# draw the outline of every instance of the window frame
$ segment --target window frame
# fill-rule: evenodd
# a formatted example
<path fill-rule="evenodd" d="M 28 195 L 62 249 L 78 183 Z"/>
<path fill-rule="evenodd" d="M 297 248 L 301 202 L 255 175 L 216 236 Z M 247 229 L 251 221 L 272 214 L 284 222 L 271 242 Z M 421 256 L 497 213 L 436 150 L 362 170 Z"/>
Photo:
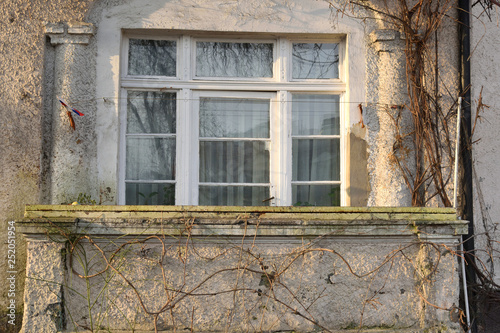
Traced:
<path fill-rule="evenodd" d="M 340 168 L 341 206 L 347 206 L 350 202 L 348 195 L 348 145 L 347 126 L 348 122 L 347 91 L 347 72 L 345 66 L 346 40 L 345 36 L 332 36 L 326 37 L 282 35 L 278 36 L 267 35 L 255 37 L 225 34 L 215 36 L 198 33 L 156 35 L 129 33 L 123 33 L 120 84 L 120 103 L 119 107 L 120 133 L 118 171 L 118 204 L 125 204 L 126 135 L 127 107 L 127 90 L 177 92 L 176 168 L 177 172 L 174 182 L 176 189 L 175 197 L 176 205 L 198 205 L 198 197 L 199 157 L 196 164 L 191 162 L 188 155 L 199 154 L 198 125 L 197 111 L 193 111 L 199 94 L 218 95 L 241 95 L 256 93 L 274 94 L 273 102 L 276 106 L 270 116 L 274 125 L 270 127 L 271 145 L 276 155 L 270 158 L 270 194 L 276 198 L 270 202 L 271 206 L 292 206 L 292 169 L 291 100 L 293 94 L 326 94 L 339 96 L 340 129 Z M 250 43 L 273 43 L 273 78 L 220 78 L 196 77 L 196 41 L 208 41 Z M 158 76 L 128 75 L 128 39 L 175 40 L 177 49 L 176 62 L 176 77 Z M 292 43 L 338 43 L 339 53 L 339 79 L 292 79 Z M 187 175 L 179 176 L 179 170 L 183 170 Z M 185 150 L 191 154 L 181 154 Z M 186 133 L 197 133 L 190 136 Z"/>

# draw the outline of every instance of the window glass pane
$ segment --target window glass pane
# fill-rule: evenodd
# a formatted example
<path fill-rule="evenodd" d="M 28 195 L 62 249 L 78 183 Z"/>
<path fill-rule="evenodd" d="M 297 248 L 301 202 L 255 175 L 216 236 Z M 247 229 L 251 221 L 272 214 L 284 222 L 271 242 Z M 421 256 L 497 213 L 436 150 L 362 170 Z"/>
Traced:
<path fill-rule="evenodd" d="M 161 184 L 145 183 L 138 184 L 134 183 L 126 183 L 126 205 L 175 205 L 175 184 L 171 184 L 165 183 Z"/>
<path fill-rule="evenodd" d="M 167 76 L 176 76 L 176 41 L 160 40 L 129 39 L 128 68 L 128 75 L 144 75 Z"/>
<path fill-rule="evenodd" d="M 270 100 L 248 99 L 212 98 L 200 98 L 200 137 L 256 138 L 269 138 L 270 118 Z"/>
<path fill-rule="evenodd" d="M 266 143 L 261 141 L 202 141 L 200 144 L 200 182 L 229 183 L 265 183 L 269 182 L 269 151 L 265 149 Z"/>
<path fill-rule="evenodd" d="M 338 44 L 334 43 L 294 43 L 292 53 L 292 77 L 295 79 L 328 79 L 339 78 L 339 55 Z"/>
<path fill-rule="evenodd" d="M 128 137 L 126 141 L 126 180 L 171 180 L 175 179 L 175 138 Z"/>
<path fill-rule="evenodd" d="M 332 180 L 336 181 L 340 180 L 340 146 L 339 139 L 292 139 L 292 181 L 315 181 Z"/>
<path fill-rule="evenodd" d="M 292 201 L 294 206 L 340 206 L 340 185 L 292 185 Z"/>
<path fill-rule="evenodd" d="M 339 103 L 340 97 L 337 95 L 293 95 L 292 100 L 292 135 L 340 135 L 340 120 Z"/>
<path fill-rule="evenodd" d="M 140 91 L 128 91 L 127 102 L 127 133 L 176 133 L 176 93 L 168 92 Z"/>
<path fill-rule="evenodd" d="M 270 201 L 262 202 L 269 198 L 269 187 L 257 186 L 200 186 L 199 191 L 199 205 L 216 205 L 239 206 L 268 206 Z"/>
<path fill-rule="evenodd" d="M 245 78 L 262 77 L 273 77 L 273 43 L 243 43 L 221 42 L 196 42 L 196 76 L 201 77 L 241 77 Z"/>

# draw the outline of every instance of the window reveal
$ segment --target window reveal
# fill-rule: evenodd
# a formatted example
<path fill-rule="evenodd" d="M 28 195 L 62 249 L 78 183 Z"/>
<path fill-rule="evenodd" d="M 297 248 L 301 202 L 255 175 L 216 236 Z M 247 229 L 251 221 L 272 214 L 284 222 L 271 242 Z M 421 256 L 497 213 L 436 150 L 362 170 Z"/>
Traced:
<path fill-rule="evenodd" d="M 123 144 L 122 203 L 130 204 L 187 205 L 233 205 L 246 206 L 269 205 L 295 205 L 332 206 L 341 205 L 345 186 L 342 176 L 342 123 L 341 100 L 346 86 L 341 80 L 339 44 L 329 42 L 301 43 L 282 38 L 275 41 L 262 41 L 201 40 L 186 36 L 173 40 L 128 38 L 126 73 L 122 78 L 122 88 L 127 101 L 122 129 Z M 286 45 L 278 51 L 276 45 Z"/>

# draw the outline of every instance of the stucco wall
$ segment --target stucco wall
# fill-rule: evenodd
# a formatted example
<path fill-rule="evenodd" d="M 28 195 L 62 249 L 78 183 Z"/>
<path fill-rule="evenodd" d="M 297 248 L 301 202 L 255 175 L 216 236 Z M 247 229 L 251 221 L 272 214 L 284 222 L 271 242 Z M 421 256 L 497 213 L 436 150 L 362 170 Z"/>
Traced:
<path fill-rule="evenodd" d="M 6 252 L 7 232 L 7 221 L 22 217 L 25 203 L 39 202 L 40 168 L 41 149 L 45 142 L 43 137 L 42 123 L 47 111 L 45 101 L 43 97 L 46 90 L 44 74 L 52 75 L 44 70 L 46 38 L 44 32 L 44 21 L 66 21 L 82 19 L 91 1 L 22 1 L 6 0 L 0 2 L 0 165 L 0 220 L 2 228 L 0 232 L 1 255 L 0 266 L 0 279 L 5 282 L 7 267 Z M 16 259 L 17 281 L 16 303 L 18 311 L 22 311 L 22 291 L 24 283 L 25 245 L 21 235 L 16 236 Z M 0 283 L 0 330 L 5 331 L 10 328 L 5 322 L 7 318 L 4 314 L 7 308 L 7 296 L 8 284 Z M 17 325 L 19 330 L 21 317 L 17 315 Z"/>
<path fill-rule="evenodd" d="M 498 143 L 498 129 L 500 125 L 500 116 L 498 110 L 500 106 L 500 96 L 498 92 L 500 85 L 500 68 L 498 64 L 498 56 L 500 49 L 498 20 L 500 16 L 500 8 L 493 5 L 491 21 L 478 5 L 473 12 L 476 17 L 473 21 L 471 40 L 471 71 L 472 117 L 474 123 L 480 95 L 482 89 L 482 103 L 488 106 L 481 111 L 476 122 L 472 148 L 473 155 L 473 169 L 474 197 L 474 216 L 477 252 L 487 271 L 492 274 L 496 283 L 500 283 L 500 262 L 498 252 L 500 248 L 497 243 L 500 238 L 500 231 L 498 227 L 500 212 L 500 183 L 499 179 L 500 171 L 500 153 Z"/>

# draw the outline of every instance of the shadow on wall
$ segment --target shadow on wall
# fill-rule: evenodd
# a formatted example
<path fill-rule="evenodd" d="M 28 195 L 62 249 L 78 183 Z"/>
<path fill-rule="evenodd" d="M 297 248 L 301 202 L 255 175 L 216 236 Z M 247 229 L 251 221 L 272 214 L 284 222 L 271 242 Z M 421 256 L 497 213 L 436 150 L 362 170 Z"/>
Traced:
<path fill-rule="evenodd" d="M 368 196 L 370 192 L 370 187 L 367 164 L 368 158 L 368 144 L 364 138 L 366 133 L 366 127 L 361 123 L 351 126 L 350 141 L 350 166 L 349 164 L 350 174 L 349 187 L 347 191 L 351 199 L 351 206 L 359 207 L 363 207 L 367 206 L 368 200 Z"/>

